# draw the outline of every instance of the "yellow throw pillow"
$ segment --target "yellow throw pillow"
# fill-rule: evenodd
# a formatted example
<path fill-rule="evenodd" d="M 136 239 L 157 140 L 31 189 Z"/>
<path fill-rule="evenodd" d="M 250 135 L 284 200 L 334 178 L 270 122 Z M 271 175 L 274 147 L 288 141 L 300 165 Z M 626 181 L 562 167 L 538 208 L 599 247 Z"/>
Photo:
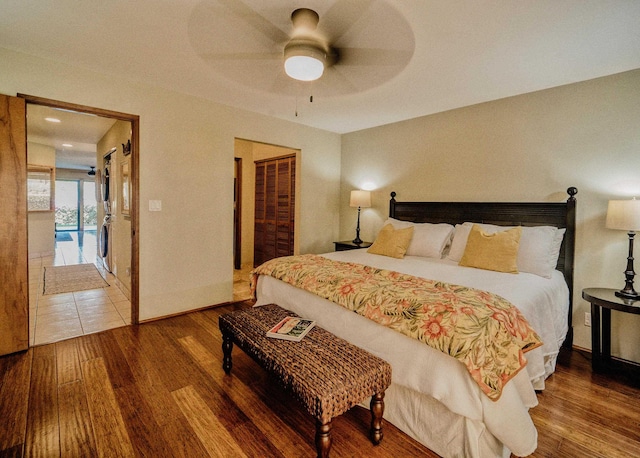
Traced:
<path fill-rule="evenodd" d="M 391 224 L 386 224 L 380 231 L 376 239 L 367 252 L 396 258 L 403 258 L 406 252 L 413 235 L 414 227 L 409 227 L 395 230 Z"/>
<path fill-rule="evenodd" d="M 464 253 L 459 263 L 460 266 L 464 266 L 509 273 L 518 273 L 517 262 L 516 263 L 522 229 L 521 227 L 517 227 L 504 231 L 488 234 L 482 231 L 479 225 L 474 224 L 469 234 Z"/>

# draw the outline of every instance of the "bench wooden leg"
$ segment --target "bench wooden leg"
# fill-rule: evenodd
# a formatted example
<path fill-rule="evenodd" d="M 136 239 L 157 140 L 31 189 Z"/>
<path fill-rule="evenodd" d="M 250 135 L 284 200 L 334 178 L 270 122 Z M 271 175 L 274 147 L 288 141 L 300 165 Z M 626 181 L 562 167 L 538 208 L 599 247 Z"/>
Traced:
<path fill-rule="evenodd" d="M 223 351 L 223 369 L 226 374 L 230 374 L 232 366 L 232 359 L 231 355 L 232 353 L 233 343 L 231 335 L 223 333 L 222 337 L 223 337 L 222 349 Z"/>
<path fill-rule="evenodd" d="M 384 399 L 385 394 L 384 392 L 378 393 L 372 396 L 370 404 L 371 416 L 371 431 L 370 429 L 371 440 L 375 445 L 379 444 L 383 437 L 383 431 L 382 429 L 383 425 Z"/>
<path fill-rule="evenodd" d="M 317 454 L 318 458 L 328 458 L 332 442 L 331 433 L 332 426 L 332 422 L 330 421 L 324 424 L 323 425 L 320 421 L 316 421 L 316 435 L 315 439 Z"/>

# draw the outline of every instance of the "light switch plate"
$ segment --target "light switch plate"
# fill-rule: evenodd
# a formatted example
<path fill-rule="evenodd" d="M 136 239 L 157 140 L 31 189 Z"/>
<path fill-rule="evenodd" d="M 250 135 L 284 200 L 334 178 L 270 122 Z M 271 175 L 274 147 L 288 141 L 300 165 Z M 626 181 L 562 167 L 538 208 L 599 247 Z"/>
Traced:
<path fill-rule="evenodd" d="M 161 211 L 162 209 L 162 204 L 161 200 L 149 200 L 149 211 Z"/>

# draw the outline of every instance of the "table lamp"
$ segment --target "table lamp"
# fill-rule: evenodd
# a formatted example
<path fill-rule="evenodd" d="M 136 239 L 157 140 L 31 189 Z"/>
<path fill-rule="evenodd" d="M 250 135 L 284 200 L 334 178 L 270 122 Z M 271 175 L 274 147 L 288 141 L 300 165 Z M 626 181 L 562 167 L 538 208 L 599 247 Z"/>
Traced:
<path fill-rule="evenodd" d="M 628 231 L 629 243 L 629 251 L 625 275 L 626 281 L 624 289 L 615 292 L 616 296 L 624 298 L 636 300 L 640 299 L 640 295 L 634 290 L 633 283 L 635 274 L 633 263 L 633 247 L 635 231 L 640 231 L 640 200 L 634 199 L 630 200 L 610 200 L 608 206 L 606 221 L 606 227 L 612 229 L 624 230 Z"/>
<path fill-rule="evenodd" d="M 358 207 L 358 213 L 356 233 L 356 237 L 352 242 L 356 244 L 360 244 L 363 242 L 360 238 L 360 212 L 362 207 L 367 208 L 371 206 L 371 195 L 370 191 L 360 190 L 352 190 L 350 196 L 350 207 Z"/>

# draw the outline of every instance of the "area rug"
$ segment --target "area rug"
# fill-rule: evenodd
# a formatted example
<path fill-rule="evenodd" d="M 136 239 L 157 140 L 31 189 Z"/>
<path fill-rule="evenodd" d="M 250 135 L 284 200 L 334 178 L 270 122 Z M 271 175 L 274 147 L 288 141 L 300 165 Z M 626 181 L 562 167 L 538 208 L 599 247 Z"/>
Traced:
<path fill-rule="evenodd" d="M 72 237 L 71 236 L 68 232 L 56 232 L 55 236 L 55 240 L 58 242 L 62 242 L 73 241 Z"/>
<path fill-rule="evenodd" d="M 61 293 L 101 288 L 109 285 L 100 274 L 94 264 L 81 264 L 77 265 L 63 266 L 44 267 L 44 282 L 43 295 L 57 294 Z"/>

